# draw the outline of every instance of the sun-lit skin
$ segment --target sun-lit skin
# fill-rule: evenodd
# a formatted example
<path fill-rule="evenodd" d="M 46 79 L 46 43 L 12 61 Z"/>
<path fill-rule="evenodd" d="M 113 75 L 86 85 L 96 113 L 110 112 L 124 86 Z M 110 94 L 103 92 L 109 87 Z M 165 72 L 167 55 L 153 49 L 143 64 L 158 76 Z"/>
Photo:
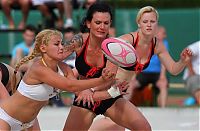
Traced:
<path fill-rule="evenodd" d="M 93 18 L 91 22 L 87 22 L 87 26 L 90 30 L 91 35 L 92 35 L 98 38 L 105 39 L 109 32 L 110 27 L 111 23 L 111 17 L 109 13 L 107 13 L 97 12 L 93 14 Z"/>
<path fill-rule="evenodd" d="M 142 34 L 147 35 L 154 36 L 156 33 L 156 31 L 158 23 L 157 17 L 155 12 L 147 12 L 142 15 L 140 20 L 139 21 L 138 26 L 140 30 L 142 33 Z"/>
<path fill-rule="evenodd" d="M 46 49 L 47 55 L 56 60 L 63 60 L 63 51 L 64 47 L 63 46 L 62 39 L 59 35 L 56 35 L 52 36 L 50 40 L 48 46 L 47 44 Z M 54 51 L 57 50 L 56 52 Z"/>

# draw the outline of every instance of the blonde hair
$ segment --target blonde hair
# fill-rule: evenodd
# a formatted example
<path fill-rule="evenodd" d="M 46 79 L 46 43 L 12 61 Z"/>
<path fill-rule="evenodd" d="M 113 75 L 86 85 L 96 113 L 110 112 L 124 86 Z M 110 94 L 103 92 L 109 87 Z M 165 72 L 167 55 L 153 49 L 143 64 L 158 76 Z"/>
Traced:
<path fill-rule="evenodd" d="M 157 11 L 154 7 L 150 6 L 146 6 L 142 8 L 141 8 L 138 13 L 136 19 L 136 23 L 140 23 L 139 22 L 141 18 L 144 13 L 154 12 L 156 14 L 157 20 L 158 22 L 159 16 L 159 15 Z"/>
<path fill-rule="evenodd" d="M 61 36 L 62 39 L 63 37 L 63 36 L 61 32 L 57 30 L 47 29 L 45 29 L 43 30 L 36 35 L 34 46 L 33 52 L 28 56 L 25 57 L 20 60 L 19 63 L 16 64 L 14 73 L 12 81 L 13 81 L 13 86 L 12 84 L 13 90 L 13 94 L 16 90 L 16 74 L 20 66 L 25 63 L 29 61 L 30 60 L 34 59 L 35 57 L 42 56 L 42 51 L 41 53 L 40 47 L 42 44 L 47 45 L 48 45 L 49 42 L 52 35 L 57 35 Z"/>

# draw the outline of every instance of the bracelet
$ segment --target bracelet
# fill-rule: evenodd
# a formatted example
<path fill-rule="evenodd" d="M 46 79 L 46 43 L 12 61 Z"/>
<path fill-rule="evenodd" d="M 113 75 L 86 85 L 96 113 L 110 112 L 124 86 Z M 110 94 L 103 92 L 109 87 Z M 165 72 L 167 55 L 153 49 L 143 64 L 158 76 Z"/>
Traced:
<path fill-rule="evenodd" d="M 120 92 L 119 88 L 114 86 L 110 86 L 112 87 L 107 90 L 107 91 L 112 98 L 116 98 L 117 96 L 121 95 Z"/>

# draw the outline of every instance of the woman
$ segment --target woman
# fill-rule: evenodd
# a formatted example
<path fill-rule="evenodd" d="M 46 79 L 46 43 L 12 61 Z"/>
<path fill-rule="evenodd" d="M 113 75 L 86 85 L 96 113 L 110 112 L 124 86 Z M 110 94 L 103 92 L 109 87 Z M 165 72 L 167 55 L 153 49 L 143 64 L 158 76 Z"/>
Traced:
<path fill-rule="evenodd" d="M 15 130 L 32 129 L 35 120 L 41 108 L 47 104 L 49 99 L 55 96 L 58 96 L 60 90 L 72 91 L 71 92 L 79 91 L 96 86 L 103 84 L 104 82 L 112 80 L 114 76 L 114 73 L 106 69 L 104 69 L 101 77 L 95 79 L 87 80 L 76 80 L 70 67 L 63 62 L 62 63 L 63 58 L 63 54 L 62 35 L 60 31 L 54 30 L 50 30 L 46 29 L 38 33 L 35 40 L 35 46 L 31 55 L 21 60 L 19 64 L 16 65 L 15 74 L 20 66 L 24 63 L 36 57 L 38 58 L 34 60 L 32 65 L 29 67 L 19 85 L 16 92 L 12 96 L 5 100 L 0 103 L 0 130 Z"/>
<path fill-rule="evenodd" d="M 1 62 L 0 65 L 0 81 L 1 79 L 0 86 L 0 101 L 2 101 L 4 99 L 8 98 L 12 92 L 11 84 L 12 80 L 11 82 L 11 77 L 14 73 L 14 69 L 8 65 L 4 63 Z M 17 76 L 18 80 L 17 79 L 18 83 L 21 78 L 20 74 L 18 72 Z"/>
<path fill-rule="evenodd" d="M 12 95 L 13 92 L 11 86 L 12 88 L 13 83 L 12 85 L 12 77 L 14 74 L 14 68 L 13 68 L 10 66 L 6 64 L 1 62 L 0 65 L 0 81 L 1 79 L 0 86 L 0 102 L 5 99 L 6 99 L 11 95 Z M 33 130 L 40 130 L 39 124 L 37 120 L 36 120 L 33 127 Z M 22 77 L 20 73 L 18 72 L 16 75 L 16 83 L 18 84 L 20 81 Z"/>
<path fill-rule="evenodd" d="M 134 32 L 131 32 L 127 34 L 120 36 L 120 38 L 125 40 L 133 45 L 136 50 L 137 56 L 138 57 L 137 62 L 133 67 L 127 68 L 121 69 L 123 68 L 119 68 L 116 78 L 117 76 L 119 79 L 131 81 L 131 83 L 133 83 L 137 85 L 135 78 L 135 73 L 139 73 L 149 66 L 150 60 L 153 54 L 157 54 L 160 60 L 165 67 L 172 75 L 176 75 L 180 73 L 184 68 L 190 59 L 191 59 L 192 53 L 189 49 L 184 49 L 180 55 L 180 60 L 177 62 L 174 61 L 169 54 L 169 53 L 162 42 L 162 41 L 158 42 L 156 37 L 155 37 L 158 25 L 158 17 L 159 17 L 158 13 L 154 8 L 150 6 L 146 6 L 146 7 L 141 8 L 138 13 L 136 18 L 136 22 L 138 26 L 138 30 Z M 94 130 L 106 130 L 108 129 L 104 127 L 110 127 L 109 125 L 105 126 L 106 125 L 99 126 L 97 126 L 102 128 L 95 128 L 97 127 L 96 123 L 100 123 L 97 121 L 93 124 L 95 125 L 89 129 Z M 108 124 L 112 125 L 113 129 L 119 128 L 120 127 L 112 122 L 111 122 Z M 105 119 L 105 121 L 110 121 L 109 119 Z"/>
<path fill-rule="evenodd" d="M 112 82 L 104 84 L 105 90 L 99 90 L 99 87 L 96 87 L 79 92 L 76 93 L 75 101 L 72 106 L 65 124 L 64 131 L 81 130 L 88 130 L 94 119 L 97 115 L 102 114 L 111 118 L 115 122 L 120 125 L 130 129 L 137 130 L 152 130 L 149 124 L 145 118 L 139 110 L 132 104 L 128 101 L 123 98 L 120 94 L 114 94 L 110 93 L 110 89 L 114 89 L 112 87 L 108 89 L 112 83 Z M 108 61 L 103 54 L 101 50 L 101 44 L 104 39 L 108 38 L 109 31 L 112 20 L 112 13 L 110 8 L 107 4 L 101 3 L 95 3 L 90 6 L 83 21 L 83 24 L 81 30 L 83 32 L 88 31 L 88 33 L 84 33 L 77 35 L 72 39 L 71 43 L 77 44 L 76 46 L 74 45 L 77 56 L 75 64 L 80 79 L 84 79 L 95 78 L 100 76 L 104 67 L 109 68 L 116 72 L 117 72 L 117 66 Z M 86 105 L 86 102 L 90 103 L 92 100 L 92 104 L 94 98 L 94 104 L 90 105 Z"/>

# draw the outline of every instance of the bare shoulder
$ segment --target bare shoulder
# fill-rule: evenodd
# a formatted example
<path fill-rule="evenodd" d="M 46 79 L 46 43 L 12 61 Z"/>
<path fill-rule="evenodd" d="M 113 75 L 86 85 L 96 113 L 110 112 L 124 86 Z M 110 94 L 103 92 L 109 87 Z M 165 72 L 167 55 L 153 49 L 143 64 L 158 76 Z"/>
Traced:
<path fill-rule="evenodd" d="M 60 68 L 64 74 L 68 74 L 69 71 L 72 71 L 71 67 L 67 64 L 63 62 L 59 62 L 59 64 L 58 64 Z"/>
<path fill-rule="evenodd" d="M 74 79 L 74 75 L 72 70 L 70 66 L 63 62 L 59 62 L 59 66 L 63 73 L 64 73 L 65 77 L 69 77 L 73 76 Z"/>
<path fill-rule="evenodd" d="M 67 64 L 63 62 L 59 62 L 58 65 L 61 69 L 62 71 L 67 70 L 69 69 L 67 68 L 70 68 L 68 64 L 67 66 Z"/>
<path fill-rule="evenodd" d="M 165 47 L 163 42 L 162 41 L 158 41 L 157 39 L 155 48 L 154 53 L 157 54 L 161 54 L 159 53 L 163 52 L 167 51 Z"/>
<path fill-rule="evenodd" d="M 88 39 L 89 33 L 84 33 L 82 34 L 83 40 L 83 42 L 86 41 L 87 37 Z"/>
<path fill-rule="evenodd" d="M 120 36 L 119 38 L 120 38 L 130 43 L 133 43 L 133 41 L 136 37 L 136 32 L 131 32 Z"/>

